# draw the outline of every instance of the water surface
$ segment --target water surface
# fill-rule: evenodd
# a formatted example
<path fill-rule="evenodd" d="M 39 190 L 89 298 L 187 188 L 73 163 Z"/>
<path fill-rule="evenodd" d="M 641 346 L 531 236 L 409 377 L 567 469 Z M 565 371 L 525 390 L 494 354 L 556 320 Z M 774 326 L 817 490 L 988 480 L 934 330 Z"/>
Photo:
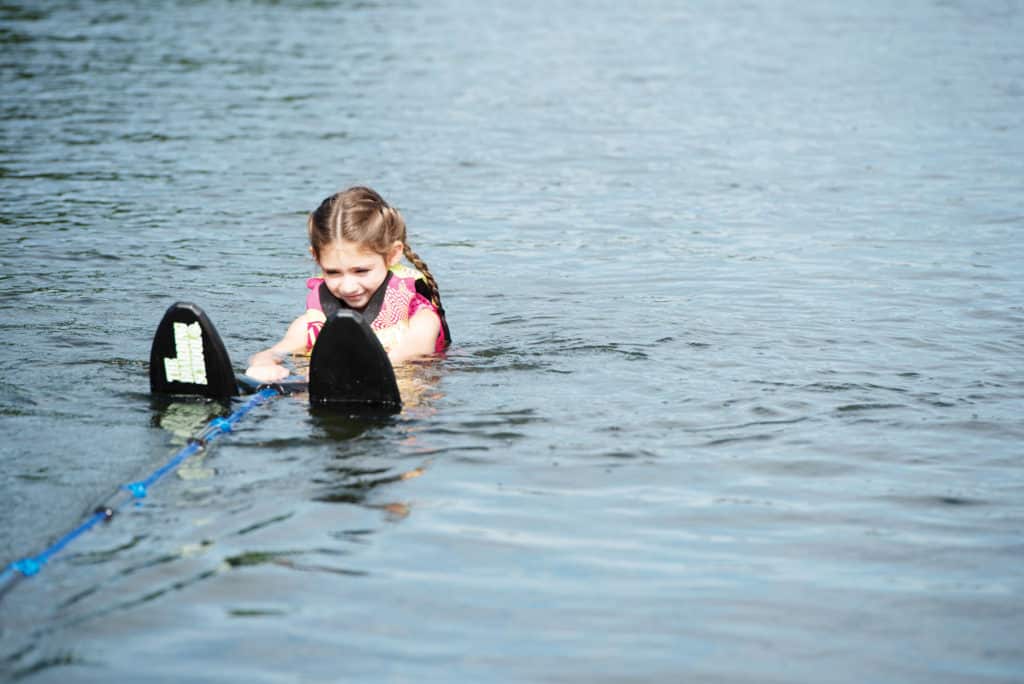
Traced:
<path fill-rule="evenodd" d="M 236 363 L 274 340 L 303 305 L 303 279 L 311 273 L 303 217 L 327 194 L 356 182 L 372 185 L 404 212 L 414 246 L 438 277 L 456 343 L 447 357 L 403 372 L 408 407 L 398 419 L 371 424 L 312 414 L 300 399 L 282 399 L 249 415 L 233 434 L 160 484 L 146 502 L 81 540 L 0 603 L 0 672 L 17 681 L 431 681 L 1010 682 L 1022 679 L 1024 359 L 1024 61 L 1022 8 L 1016 2 L 800 3 L 540 3 L 208 1 L 4 4 L 0 11 L 0 189 L 0 467 L 2 563 L 42 550 L 124 484 L 154 470 L 227 404 L 153 400 L 146 390 L 149 338 L 172 301 L 196 301 L 212 316 Z"/>

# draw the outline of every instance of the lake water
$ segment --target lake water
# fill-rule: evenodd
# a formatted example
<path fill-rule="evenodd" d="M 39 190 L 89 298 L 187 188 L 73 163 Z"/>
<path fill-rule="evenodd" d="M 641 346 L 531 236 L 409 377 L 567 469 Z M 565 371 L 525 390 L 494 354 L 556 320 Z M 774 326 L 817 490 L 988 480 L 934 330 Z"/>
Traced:
<path fill-rule="evenodd" d="M 1021 682 L 1024 672 L 1024 4 L 1010 0 L 643 2 L 268 1 L 50 2 L 0 5 L 0 494 L 0 562 L 36 553 L 79 523 L 118 487 L 153 471 L 227 404 L 153 400 L 147 390 L 148 343 L 163 312 L 174 300 L 196 301 L 211 315 L 239 367 L 300 312 L 312 264 L 306 251 L 304 215 L 335 189 L 368 183 L 405 213 L 412 243 L 438 277 L 456 343 L 446 358 L 401 373 L 408 408 L 395 420 L 369 424 L 311 414 L 302 400 L 284 397 L 254 411 L 231 433 L 157 486 L 145 502 L 82 538 L 0 601 L 0 678 L 20 681 L 485 682 Z"/>

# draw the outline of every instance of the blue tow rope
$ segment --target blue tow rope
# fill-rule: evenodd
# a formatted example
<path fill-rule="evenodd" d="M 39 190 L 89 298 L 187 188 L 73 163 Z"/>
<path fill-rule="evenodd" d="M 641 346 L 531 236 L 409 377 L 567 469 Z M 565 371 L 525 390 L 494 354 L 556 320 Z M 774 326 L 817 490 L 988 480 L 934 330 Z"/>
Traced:
<path fill-rule="evenodd" d="M 0 574 L 0 596 L 6 590 L 8 582 L 23 577 L 31 577 L 37 574 L 52 557 L 56 555 L 75 539 L 84 534 L 102 521 L 109 521 L 117 511 L 128 501 L 139 501 L 147 496 L 149 488 L 165 475 L 175 469 L 191 456 L 201 451 L 221 435 L 232 431 L 234 425 L 253 409 L 274 397 L 283 394 L 279 388 L 267 387 L 258 391 L 242 406 L 227 417 L 219 417 L 211 420 L 200 434 L 194 438 L 165 464 L 144 479 L 122 485 L 119 490 L 129 493 L 131 497 L 115 505 L 100 507 L 80 525 L 65 535 L 39 554 L 23 558 L 10 563 Z"/>

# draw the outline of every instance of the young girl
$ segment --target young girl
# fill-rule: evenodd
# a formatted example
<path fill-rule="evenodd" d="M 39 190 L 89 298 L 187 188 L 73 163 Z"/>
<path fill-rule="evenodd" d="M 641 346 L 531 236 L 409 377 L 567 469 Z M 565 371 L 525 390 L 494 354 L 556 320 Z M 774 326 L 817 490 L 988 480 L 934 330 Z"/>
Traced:
<path fill-rule="evenodd" d="M 280 362 L 289 353 L 310 352 L 327 317 L 341 307 L 361 312 L 379 338 L 393 364 L 442 351 L 451 341 L 436 282 L 425 263 L 408 247 L 404 219 L 378 193 L 366 187 L 354 187 L 326 198 L 308 218 L 310 249 L 324 276 L 307 280 L 306 312 L 293 321 L 283 338 L 275 346 L 251 356 L 246 374 L 263 382 L 282 380 L 290 373 Z M 417 268 L 413 269 L 399 264 L 403 254 Z"/>

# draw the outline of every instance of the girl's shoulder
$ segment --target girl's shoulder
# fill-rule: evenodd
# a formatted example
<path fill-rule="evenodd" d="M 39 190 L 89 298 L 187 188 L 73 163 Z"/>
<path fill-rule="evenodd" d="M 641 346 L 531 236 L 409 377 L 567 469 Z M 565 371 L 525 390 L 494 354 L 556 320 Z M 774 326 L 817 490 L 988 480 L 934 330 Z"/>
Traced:
<path fill-rule="evenodd" d="M 306 306 L 307 310 L 321 310 L 322 308 L 320 303 L 319 292 L 320 287 L 324 280 L 322 277 L 311 277 L 306 280 L 307 293 L 306 294 Z"/>
<path fill-rule="evenodd" d="M 423 279 L 424 277 L 420 271 L 406 264 L 398 263 L 389 268 L 392 274 L 399 278 L 408 279 Z"/>

